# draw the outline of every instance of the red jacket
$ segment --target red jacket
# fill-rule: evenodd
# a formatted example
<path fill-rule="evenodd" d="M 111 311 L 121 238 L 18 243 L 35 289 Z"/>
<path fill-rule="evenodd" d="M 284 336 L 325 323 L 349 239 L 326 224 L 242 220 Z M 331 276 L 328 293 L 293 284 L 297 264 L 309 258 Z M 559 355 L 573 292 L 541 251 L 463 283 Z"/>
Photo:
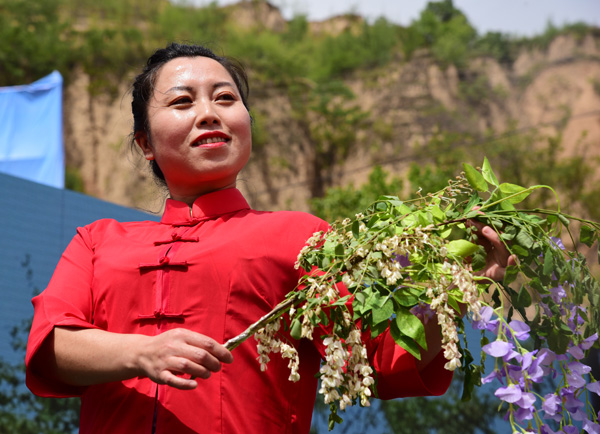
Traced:
<path fill-rule="evenodd" d="M 289 382 L 287 363 L 274 353 L 266 372 L 260 372 L 255 339 L 250 339 L 233 351 L 234 362 L 206 380 L 199 380 L 199 387 L 191 391 L 182 391 L 141 378 L 86 387 L 53 384 L 31 372 L 29 362 L 54 326 L 94 327 L 118 333 L 157 334 L 176 327 L 188 328 L 223 342 L 237 335 L 281 301 L 296 285 L 301 273 L 293 267 L 300 249 L 314 232 L 328 229 L 325 222 L 308 214 L 296 212 L 260 212 L 251 210 L 239 190 L 229 188 L 196 199 L 191 212 L 187 204 L 169 199 L 161 222 L 138 222 L 120 223 L 113 220 L 101 220 L 80 229 L 64 253 L 46 290 L 33 299 L 35 314 L 27 351 L 27 385 L 37 395 L 49 397 L 82 396 L 80 433 L 151 433 L 154 416 L 156 420 L 156 433 L 208 433 L 245 434 L 284 433 L 305 434 L 309 432 L 317 384 L 314 374 L 318 371 L 323 350 L 320 340 L 296 342 L 300 356 L 300 382 Z M 368 342 L 371 359 L 378 372 L 379 393 L 382 398 L 443 394 L 449 385 L 451 374 L 443 369 L 444 361 L 441 354 L 422 375 L 417 372 L 413 358 L 395 344 L 388 333 Z"/>

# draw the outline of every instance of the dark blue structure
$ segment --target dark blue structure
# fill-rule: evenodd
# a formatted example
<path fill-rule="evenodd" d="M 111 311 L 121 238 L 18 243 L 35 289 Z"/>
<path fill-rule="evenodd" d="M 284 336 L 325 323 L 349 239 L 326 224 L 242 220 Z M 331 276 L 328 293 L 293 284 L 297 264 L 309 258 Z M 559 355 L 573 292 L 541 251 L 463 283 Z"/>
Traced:
<path fill-rule="evenodd" d="M 10 345 L 10 330 L 32 316 L 33 309 L 30 301 L 36 290 L 41 291 L 45 288 L 62 253 L 76 232 L 76 228 L 102 218 L 112 218 L 121 221 L 159 220 L 158 216 L 102 201 L 73 191 L 58 189 L 0 173 L 0 357 L 14 363 L 16 356 Z"/>

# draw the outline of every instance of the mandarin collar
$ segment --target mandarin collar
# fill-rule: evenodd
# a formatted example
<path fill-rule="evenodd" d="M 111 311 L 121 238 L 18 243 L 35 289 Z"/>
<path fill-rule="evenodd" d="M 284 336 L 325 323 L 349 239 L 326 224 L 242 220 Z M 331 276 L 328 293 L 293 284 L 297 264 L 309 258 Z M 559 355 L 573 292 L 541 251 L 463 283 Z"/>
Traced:
<path fill-rule="evenodd" d="M 165 210 L 161 219 L 161 224 L 168 224 L 178 226 L 194 225 L 202 221 L 216 218 L 222 215 L 242 210 L 249 210 L 250 208 L 246 200 L 238 189 L 233 188 L 220 190 L 200 196 L 193 203 L 191 210 L 186 203 L 172 199 L 167 199 L 165 206 Z"/>

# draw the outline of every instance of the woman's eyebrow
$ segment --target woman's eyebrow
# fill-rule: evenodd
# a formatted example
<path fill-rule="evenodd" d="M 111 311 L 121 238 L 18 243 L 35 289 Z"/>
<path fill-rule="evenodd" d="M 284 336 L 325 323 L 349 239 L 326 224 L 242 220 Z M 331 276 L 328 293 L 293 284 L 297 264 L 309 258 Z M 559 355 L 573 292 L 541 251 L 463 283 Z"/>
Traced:
<path fill-rule="evenodd" d="M 194 89 L 190 86 L 185 86 L 181 85 L 183 86 L 175 86 L 171 88 L 164 92 L 165 94 L 177 91 L 183 91 L 192 92 L 193 90 Z"/>
<path fill-rule="evenodd" d="M 178 85 L 180 86 L 175 86 L 171 88 L 164 92 L 165 94 L 173 92 L 182 91 L 191 92 L 194 90 L 193 87 L 185 85 Z M 227 81 L 223 81 L 221 82 L 217 82 L 213 84 L 213 89 L 217 89 L 223 87 L 230 87 L 235 88 L 235 85 L 231 82 Z"/>

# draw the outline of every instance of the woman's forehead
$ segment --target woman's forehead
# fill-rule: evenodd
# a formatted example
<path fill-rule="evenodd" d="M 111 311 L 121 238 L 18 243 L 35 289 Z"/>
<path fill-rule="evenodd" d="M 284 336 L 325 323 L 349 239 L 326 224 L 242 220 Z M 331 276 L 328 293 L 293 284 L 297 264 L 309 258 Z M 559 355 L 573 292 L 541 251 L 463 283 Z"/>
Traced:
<path fill-rule="evenodd" d="M 235 83 L 228 71 L 217 61 L 207 57 L 198 56 L 194 57 L 181 57 L 171 60 L 161 67 L 154 87 L 164 91 L 174 86 L 180 86 L 184 85 L 189 86 L 201 86 L 205 84 L 213 86 L 215 82 L 224 83 L 229 82 L 235 88 Z"/>

